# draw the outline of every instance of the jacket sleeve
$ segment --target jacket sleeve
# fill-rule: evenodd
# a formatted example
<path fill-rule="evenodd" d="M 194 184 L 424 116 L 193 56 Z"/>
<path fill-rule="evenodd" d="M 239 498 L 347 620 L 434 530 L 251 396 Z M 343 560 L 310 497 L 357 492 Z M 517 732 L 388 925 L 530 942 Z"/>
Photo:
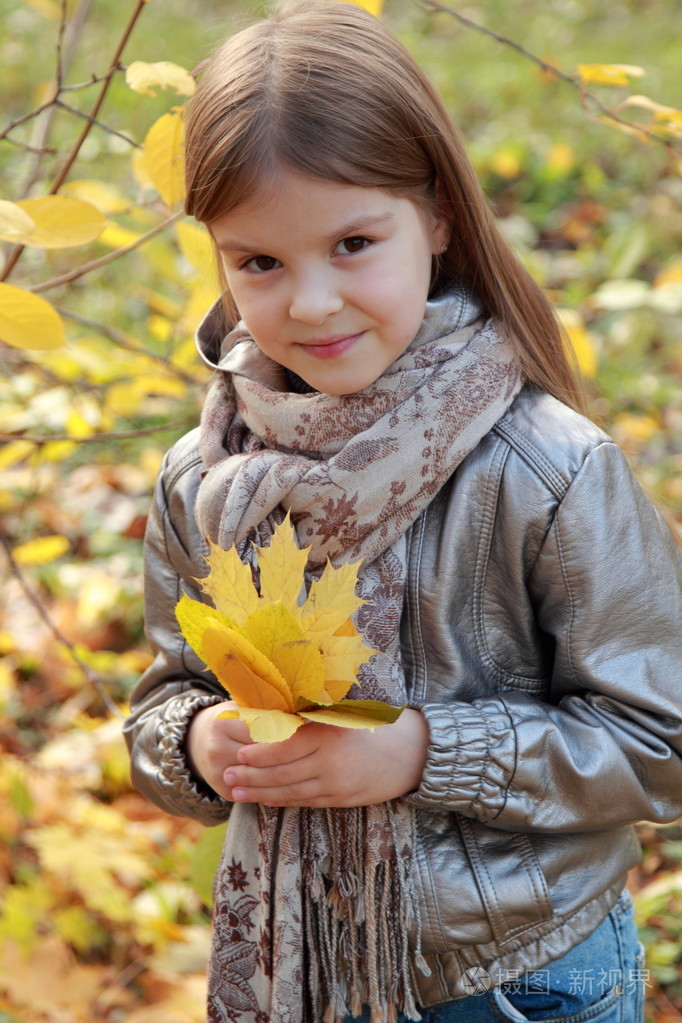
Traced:
<path fill-rule="evenodd" d="M 203 667 L 180 633 L 174 613 L 175 605 L 184 591 L 195 599 L 201 599 L 193 578 L 201 573 L 201 555 L 208 552 L 194 523 L 193 504 L 198 482 L 198 456 L 188 453 L 182 456 L 182 440 L 172 459 L 168 456 L 159 477 L 145 535 L 145 618 L 147 635 L 154 655 L 154 661 L 141 678 L 132 695 L 131 712 L 124 725 L 124 733 L 131 757 L 131 777 L 136 789 L 170 814 L 191 817 L 210 827 L 228 819 L 232 805 L 190 773 L 185 753 L 185 739 L 193 716 L 203 707 L 218 703 L 228 697 Z"/>
<path fill-rule="evenodd" d="M 422 784 L 408 799 L 420 806 L 453 810 L 503 829 L 537 831 L 599 830 L 642 820 L 666 823 L 682 814 L 682 571 L 679 557 L 667 527 L 634 480 L 618 447 L 606 442 L 589 453 L 558 507 L 526 583 L 535 619 L 550 651 L 551 674 L 541 698 L 524 691 L 510 691 L 469 703 L 423 704 L 432 741 Z"/>

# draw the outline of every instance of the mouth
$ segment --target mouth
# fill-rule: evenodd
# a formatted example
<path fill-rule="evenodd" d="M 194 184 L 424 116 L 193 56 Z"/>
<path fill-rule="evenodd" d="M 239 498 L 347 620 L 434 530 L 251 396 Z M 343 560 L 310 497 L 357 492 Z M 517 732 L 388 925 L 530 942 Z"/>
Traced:
<path fill-rule="evenodd" d="M 347 351 L 366 333 L 363 331 L 359 333 L 351 335 L 333 336 L 322 338 L 315 338 L 305 342 L 298 342 L 299 346 L 308 354 L 319 359 L 331 359 L 339 356 Z"/>

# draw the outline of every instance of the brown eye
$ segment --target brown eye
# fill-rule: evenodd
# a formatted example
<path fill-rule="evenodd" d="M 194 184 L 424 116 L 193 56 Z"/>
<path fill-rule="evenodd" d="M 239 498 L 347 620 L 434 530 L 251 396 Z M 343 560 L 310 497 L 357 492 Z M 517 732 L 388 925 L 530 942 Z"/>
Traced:
<path fill-rule="evenodd" d="M 262 256 L 257 256 L 248 261 L 246 267 L 251 270 L 257 272 L 265 272 L 274 269 L 278 262 L 274 257 Z"/>
<path fill-rule="evenodd" d="M 359 236 L 354 236 L 342 240 L 339 244 L 339 248 L 346 253 L 356 253 L 362 251 L 369 243 L 367 238 Z"/>

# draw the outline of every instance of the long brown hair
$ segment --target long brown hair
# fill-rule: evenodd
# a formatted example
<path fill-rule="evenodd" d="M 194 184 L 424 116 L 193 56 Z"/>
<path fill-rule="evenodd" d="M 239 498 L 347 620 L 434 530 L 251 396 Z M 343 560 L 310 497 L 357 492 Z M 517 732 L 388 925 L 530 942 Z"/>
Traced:
<path fill-rule="evenodd" d="M 190 107 L 186 129 L 186 212 L 208 224 L 263 187 L 273 183 L 282 167 L 336 182 L 381 188 L 426 206 L 448 222 L 451 242 L 435 268 L 435 291 L 454 280 L 469 286 L 514 344 L 529 381 L 573 406 L 582 408 L 581 392 L 569 364 L 564 339 L 551 303 L 517 258 L 499 229 L 458 134 L 432 86 L 407 52 L 374 17 L 355 4 L 335 1 L 295 0 L 227 40 L 207 64 Z"/>

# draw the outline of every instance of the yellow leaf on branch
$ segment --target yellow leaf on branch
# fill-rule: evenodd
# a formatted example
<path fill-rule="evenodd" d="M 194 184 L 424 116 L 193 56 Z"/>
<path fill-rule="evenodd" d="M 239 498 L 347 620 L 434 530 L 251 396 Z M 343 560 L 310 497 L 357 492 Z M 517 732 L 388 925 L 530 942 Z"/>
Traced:
<path fill-rule="evenodd" d="M 654 287 L 657 288 L 672 285 L 682 285 L 682 258 L 676 258 L 658 274 L 654 282 Z"/>
<path fill-rule="evenodd" d="M 574 358 L 580 373 L 584 378 L 591 379 L 595 377 L 598 369 L 598 357 L 595 342 L 586 325 L 580 313 L 576 309 L 558 309 L 559 318 L 570 343 L 570 353 Z"/>
<path fill-rule="evenodd" d="M 136 243 L 142 237 L 141 233 L 113 222 L 109 222 L 105 227 L 99 237 L 99 243 L 113 249 L 123 248 Z"/>
<path fill-rule="evenodd" d="M 193 224 L 187 221 L 181 221 L 174 226 L 179 246 L 182 253 L 192 267 L 201 274 L 205 274 L 207 266 L 213 266 L 215 261 L 213 244 L 208 230 L 202 225 Z"/>
<path fill-rule="evenodd" d="M 123 211 L 131 206 L 131 200 L 124 197 L 122 193 L 112 184 L 94 179 L 76 179 L 65 182 L 62 186 L 59 193 L 89 202 L 105 214 L 109 214 Z"/>
<path fill-rule="evenodd" d="M 167 206 L 172 209 L 184 196 L 185 190 L 183 158 L 184 144 L 184 108 L 177 108 L 164 115 L 153 124 L 145 138 L 143 153 L 143 167 L 150 180 Z"/>
<path fill-rule="evenodd" d="M 0 240 L 17 243 L 21 243 L 23 239 L 31 235 L 35 228 L 35 224 L 31 217 L 16 203 L 5 200 L 0 200 Z"/>
<path fill-rule="evenodd" d="M 383 0 L 350 0 L 350 2 L 356 3 L 367 10 L 376 17 L 379 17 L 383 8 Z"/>
<path fill-rule="evenodd" d="M 197 581 L 216 606 L 211 607 L 184 594 L 176 608 L 176 616 L 185 639 L 214 674 L 238 707 L 220 716 L 244 720 L 255 742 L 283 742 L 308 720 L 344 727 L 371 729 L 396 720 L 402 710 L 377 701 L 344 699 L 357 678 L 357 671 L 377 652 L 365 645 L 350 616 L 364 603 L 355 593 L 359 563 L 335 568 L 328 563 L 320 579 L 312 584 L 308 598 L 302 603 L 308 549 L 299 550 L 289 517 L 274 530 L 270 546 L 257 548 L 261 592 L 254 587 L 250 568 L 241 561 L 234 547 L 227 551 L 211 543 L 209 576 Z"/>
<path fill-rule="evenodd" d="M 15 205 L 33 222 L 33 229 L 19 239 L 21 244 L 48 249 L 70 248 L 89 244 L 98 238 L 105 226 L 107 218 L 92 202 L 65 195 L 53 195 L 34 199 L 22 200 Z"/>
<path fill-rule="evenodd" d="M 187 70 L 176 64 L 168 61 L 149 63 L 141 61 L 134 61 L 128 67 L 126 73 L 126 82 L 132 90 L 145 95 L 156 96 L 155 87 L 165 90 L 169 87 L 173 88 L 179 94 L 192 97 L 196 88 L 196 83 Z"/>
<path fill-rule="evenodd" d="M 41 297 L 16 286 L 2 282 L 0 286 L 0 340 L 15 347 L 33 350 L 56 348 L 62 346 L 66 341 L 62 320 L 54 307 Z"/>
<path fill-rule="evenodd" d="M 641 77 L 646 74 L 645 70 L 638 66 L 622 64 L 615 64 L 596 63 L 592 64 L 578 64 L 577 69 L 577 74 L 583 84 L 601 84 L 619 86 L 628 86 L 631 78 Z"/>
<path fill-rule="evenodd" d="M 57 559 L 67 553 L 71 546 L 69 541 L 65 537 L 56 535 L 38 537 L 18 546 L 13 551 L 14 561 L 23 566 L 33 566 L 47 564 Z"/>

